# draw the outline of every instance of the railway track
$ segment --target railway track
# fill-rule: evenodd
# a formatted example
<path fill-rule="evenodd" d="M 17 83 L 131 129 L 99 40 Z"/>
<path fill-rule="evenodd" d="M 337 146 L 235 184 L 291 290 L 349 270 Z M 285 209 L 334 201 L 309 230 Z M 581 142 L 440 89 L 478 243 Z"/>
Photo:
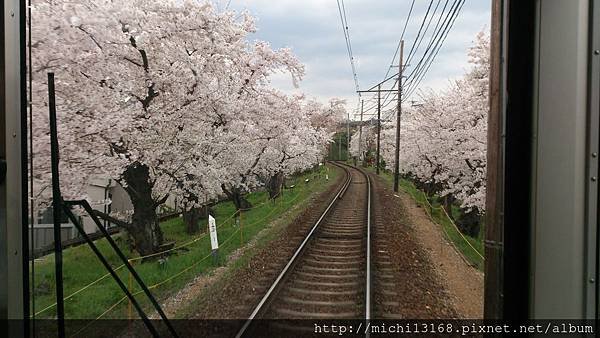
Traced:
<path fill-rule="evenodd" d="M 308 234 L 263 297 L 237 335 L 237 337 L 246 336 L 255 329 L 253 323 L 255 319 L 311 319 L 325 320 L 362 319 L 367 320 L 371 318 L 372 294 L 371 268 L 373 264 L 371 260 L 371 183 L 367 174 L 355 168 L 341 164 L 336 164 L 346 172 L 346 179 L 326 209 L 312 227 Z M 311 328 L 278 323 L 285 326 L 278 329 L 293 330 L 311 330 Z"/>

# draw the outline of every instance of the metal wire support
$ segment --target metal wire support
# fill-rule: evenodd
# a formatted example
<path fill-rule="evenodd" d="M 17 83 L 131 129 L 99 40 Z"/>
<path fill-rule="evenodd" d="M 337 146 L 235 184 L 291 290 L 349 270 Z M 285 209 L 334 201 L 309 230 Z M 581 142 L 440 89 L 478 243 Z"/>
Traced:
<path fill-rule="evenodd" d="M 153 306 L 167 326 L 170 332 L 174 337 L 178 337 L 177 333 L 159 304 L 148 288 L 145 284 L 140 276 L 123 253 L 95 214 L 90 204 L 85 200 L 80 200 L 76 201 L 65 201 L 64 204 L 65 211 L 74 224 L 76 225 L 84 238 L 88 237 L 71 210 L 67 206 L 81 206 L 91 218 L 123 263 L 128 270 L 142 289 L 153 305 Z M 123 291 L 127 294 L 129 292 L 126 286 L 120 280 L 117 282 L 121 282 Z M 93 241 L 85 239 L 91 247 L 95 247 Z M 141 309 L 137 311 L 142 315 L 144 313 Z M 112 277 L 119 278 L 116 274 Z M 132 304 L 134 301 L 132 298 Z"/>
<path fill-rule="evenodd" d="M 179 337 L 164 312 L 139 275 L 129 262 L 127 258 L 119 248 L 106 229 L 95 215 L 89 203 L 85 200 L 73 201 L 64 201 L 61 194 L 59 172 L 59 157 L 57 127 L 54 80 L 54 73 L 48 73 L 49 106 L 50 114 L 51 160 L 52 176 L 54 235 L 55 250 L 56 294 L 58 325 L 58 337 L 65 337 L 63 284 L 62 271 L 62 250 L 60 228 L 60 219 L 63 212 L 74 225 L 95 254 L 134 306 L 153 337 L 161 337 L 139 303 L 120 278 L 107 260 L 87 234 L 79 220 L 74 214 L 70 207 L 75 206 L 81 206 L 89 215 L 102 233 L 118 256 L 147 296 L 162 319 L 173 337 Z"/>
<path fill-rule="evenodd" d="M 50 124 L 51 162 L 52 181 L 53 209 L 54 250 L 55 258 L 55 269 L 57 312 L 58 336 L 62 338 L 65 337 L 64 306 L 62 263 L 61 221 L 60 218 L 61 214 L 62 198 L 60 189 L 59 170 L 58 139 L 57 130 L 54 73 L 48 73 L 49 116 Z"/>

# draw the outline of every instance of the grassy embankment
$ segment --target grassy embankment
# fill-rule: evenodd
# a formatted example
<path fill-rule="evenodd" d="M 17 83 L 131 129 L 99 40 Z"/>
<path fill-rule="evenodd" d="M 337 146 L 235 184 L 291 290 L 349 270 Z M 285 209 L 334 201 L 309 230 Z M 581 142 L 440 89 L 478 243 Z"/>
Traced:
<path fill-rule="evenodd" d="M 210 301 L 210 297 L 217 293 L 223 288 L 229 287 L 236 277 L 236 273 L 241 269 L 245 269 L 256 254 L 260 253 L 270 242 L 280 236 L 287 227 L 292 222 L 309 206 L 310 200 L 307 198 L 295 204 L 295 208 L 283 215 L 273 222 L 271 227 L 260 233 L 260 235 L 255 237 L 256 241 L 252 246 L 246 248 L 241 256 L 230 264 L 224 274 L 214 283 L 207 288 L 197 297 L 178 309 L 174 317 L 177 318 L 192 318 L 197 314 L 199 309 L 206 305 Z M 314 188 L 315 195 L 328 189 L 335 181 L 342 172 L 338 167 L 333 167 L 329 172 L 329 183 Z"/>
<path fill-rule="evenodd" d="M 139 259 L 133 263 L 136 270 L 158 299 L 164 299 L 175 293 L 198 275 L 209 273 L 218 265 L 223 264 L 229 254 L 249 242 L 268 224 L 279 218 L 296 205 L 305 203 L 311 195 L 322 191 L 335 181 L 338 172 L 322 167 L 319 171 L 305 173 L 287 180 L 288 185 L 296 185 L 293 189 L 286 190 L 276 202 L 268 201 L 268 194 L 263 191 L 251 193 L 247 197 L 254 207 L 241 215 L 241 227 L 237 226 L 234 218 L 235 208 L 231 202 L 221 202 L 214 207 L 220 245 L 218 262 L 214 262 L 211 256 L 210 239 L 206 234 L 188 235 L 180 217 L 160 224 L 166 241 L 175 241 L 175 247 L 181 248 L 172 252 L 166 259 L 143 262 Z M 66 319 L 127 318 L 131 315 L 137 319 L 137 313 L 128 306 L 128 302 L 112 277 L 106 277 L 106 271 L 88 246 L 81 246 L 65 249 L 63 259 L 63 275 Z M 49 255 L 35 261 L 35 307 L 38 318 L 54 318 L 56 309 L 53 305 L 55 301 L 54 256 Z M 143 306 L 148 309 L 151 305 L 135 282 L 130 283 L 131 279 L 125 268 L 121 267 L 118 272 L 123 281 L 128 284 Z M 118 259 L 105 240 L 99 240 L 95 243 L 116 269 L 121 265 Z M 135 259 L 136 254 L 129 249 L 125 236 L 119 234 L 113 236 L 128 258 Z M 325 181 L 325 175 L 328 171 L 330 181 Z M 309 183 L 304 182 L 309 177 Z M 206 219 L 201 222 L 206 225 Z"/>
<path fill-rule="evenodd" d="M 478 237 L 476 238 L 460 233 L 452 223 L 453 221 L 446 214 L 443 209 L 440 196 L 426 196 L 424 192 L 420 190 L 409 180 L 401 179 L 399 183 L 400 188 L 412 197 L 414 201 L 424 209 L 436 223 L 440 225 L 445 235 L 454 245 L 466 259 L 469 263 L 475 266 L 480 270 L 483 270 L 484 260 L 479 254 L 483 255 L 484 251 L 483 241 L 484 227 L 483 221 Z M 380 170 L 380 176 L 390 187 L 393 186 L 393 173 L 384 170 Z M 453 205 L 449 214 L 454 220 L 458 219 L 460 215 L 460 209 L 458 205 Z M 367 170 L 374 172 L 375 168 L 369 167 Z"/>

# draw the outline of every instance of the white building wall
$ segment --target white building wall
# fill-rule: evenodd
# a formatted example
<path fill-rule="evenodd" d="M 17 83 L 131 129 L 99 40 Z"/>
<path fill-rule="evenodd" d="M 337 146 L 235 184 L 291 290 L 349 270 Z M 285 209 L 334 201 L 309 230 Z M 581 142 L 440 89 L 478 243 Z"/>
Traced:
<path fill-rule="evenodd" d="M 107 213 L 114 212 L 124 212 L 132 210 L 133 206 L 126 192 L 114 179 L 102 178 L 95 178 L 90 183 L 86 191 L 93 209 Z M 84 229 L 88 233 L 99 231 L 90 216 L 83 216 L 83 221 Z M 110 199 L 111 201 L 110 205 L 105 205 L 96 202 L 105 200 L 106 199 Z M 106 226 L 111 226 L 107 222 L 101 221 Z"/>

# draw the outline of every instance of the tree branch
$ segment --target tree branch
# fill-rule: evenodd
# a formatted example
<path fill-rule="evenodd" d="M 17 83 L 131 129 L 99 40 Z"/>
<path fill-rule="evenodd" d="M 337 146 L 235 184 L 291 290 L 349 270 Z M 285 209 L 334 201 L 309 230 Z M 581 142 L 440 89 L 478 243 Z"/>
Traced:
<path fill-rule="evenodd" d="M 167 200 L 169 196 L 168 192 L 166 195 L 159 199 L 160 200 L 155 201 L 155 207 L 157 207 L 165 203 Z"/>

